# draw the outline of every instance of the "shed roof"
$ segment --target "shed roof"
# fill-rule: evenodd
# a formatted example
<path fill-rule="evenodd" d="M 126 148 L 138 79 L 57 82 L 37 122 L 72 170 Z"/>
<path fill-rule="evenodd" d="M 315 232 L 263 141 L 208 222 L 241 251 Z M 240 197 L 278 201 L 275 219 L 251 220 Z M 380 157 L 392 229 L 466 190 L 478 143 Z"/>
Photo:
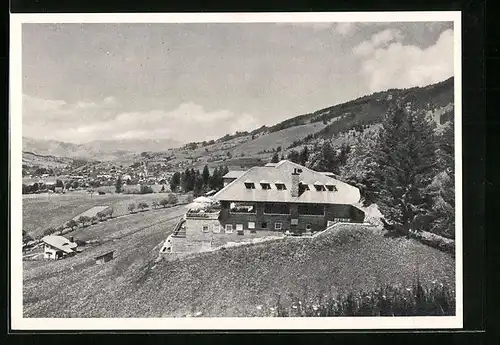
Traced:
<path fill-rule="evenodd" d="M 271 202 L 318 203 L 329 204 L 353 204 L 358 202 L 360 198 L 360 194 L 359 189 L 341 181 L 312 170 L 287 160 L 284 160 L 272 167 L 267 166 L 254 167 L 243 173 L 240 177 L 233 181 L 214 195 L 215 199 L 221 201 L 248 201 Z M 282 181 L 288 190 L 291 190 L 292 180 L 292 173 L 297 169 L 301 169 L 300 177 L 300 181 L 305 184 L 313 184 L 317 182 L 325 185 L 333 183 L 336 187 L 337 191 L 324 190 L 319 192 L 315 189 L 303 191 L 298 197 L 293 197 L 290 192 L 284 192 L 280 190 L 272 189 L 263 189 L 259 187 L 255 189 L 247 189 L 244 185 L 244 180 L 261 181 Z"/>
<path fill-rule="evenodd" d="M 71 242 L 69 240 L 62 236 L 52 235 L 50 235 L 43 238 L 42 237 L 42 241 L 50 246 L 67 253 L 72 253 L 73 249 L 77 247 L 77 243 Z"/>

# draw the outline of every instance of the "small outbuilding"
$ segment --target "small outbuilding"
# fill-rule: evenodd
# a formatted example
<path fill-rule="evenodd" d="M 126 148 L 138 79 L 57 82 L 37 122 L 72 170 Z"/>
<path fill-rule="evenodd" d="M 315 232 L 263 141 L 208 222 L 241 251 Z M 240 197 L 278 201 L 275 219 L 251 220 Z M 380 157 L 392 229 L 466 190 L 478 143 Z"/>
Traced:
<path fill-rule="evenodd" d="M 109 251 L 94 258 L 96 264 L 102 264 L 111 261 L 114 257 L 114 251 Z"/>

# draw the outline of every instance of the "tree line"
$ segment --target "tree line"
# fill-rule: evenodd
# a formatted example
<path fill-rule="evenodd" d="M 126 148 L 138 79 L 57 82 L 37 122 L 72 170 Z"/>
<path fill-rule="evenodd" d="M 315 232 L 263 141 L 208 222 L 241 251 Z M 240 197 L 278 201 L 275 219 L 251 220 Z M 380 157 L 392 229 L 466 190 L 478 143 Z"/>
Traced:
<path fill-rule="evenodd" d="M 416 111 L 408 104 L 398 101 L 387 111 L 379 130 L 368 131 L 361 127 L 357 136 L 350 138 L 349 143 L 334 145 L 330 139 L 317 140 L 313 145 L 305 146 L 300 150 L 290 150 L 286 158 L 291 161 L 317 171 L 333 172 L 342 180 L 356 186 L 360 189 L 365 207 L 376 202 L 383 216 L 384 225 L 391 233 L 407 235 L 413 231 L 425 230 L 450 238 L 454 238 L 455 230 L 454 123 L 450 120 L 440 131 L 436 131 L 436 123 L 426 115 L 424 110 Z M 279 157 L 276 152 L 270 162 L 279 162 Z"/>
<path fill-rule="evenodd" d="M 184 192 L 192 192 L 196 196 L 203 194 L 211 190 L 221 189 L 223 186 L 223 176 L 229 172 L 228 166 L 221 167 L 223 166 L 216 167 L 211 175 L 207 165 L 205 165 L 202 171 L 186 168 L 186 170 L 182 172 L 176 172 L 169 181 L 171 190 L 173 192 L 183 191 Z"/>
<path fill-rule="evenodd" d="M 409 235 L 413 231 L 425 230 L 454 239 L 455 231 L 454 122 L 448 122 L 440 132 L 436 132 L 436 123 L 427 117 L 424 111 L 415 111 L 408 105 L 398 103 L 390 108 L 383 120 L 381 129 L 377 132 L 366 132 L 356 139 L 353 150 L 341 168 L 341 179 L 360 188 L 366 205 L 376 203 L 384 218 L 384 226 L 393 233 Z"/>

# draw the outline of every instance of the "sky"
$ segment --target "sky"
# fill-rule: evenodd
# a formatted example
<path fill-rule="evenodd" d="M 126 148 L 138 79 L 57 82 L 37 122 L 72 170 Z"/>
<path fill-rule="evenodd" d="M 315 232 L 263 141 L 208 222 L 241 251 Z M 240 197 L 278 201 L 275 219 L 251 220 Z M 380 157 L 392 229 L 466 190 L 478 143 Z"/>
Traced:
<path fill-rule="evenodd" d="M 176 24 L 99 24 L 23 24 L 22 42 L 23 106 L 23 136 L 79 143 L 105 139 L 172 139 L 182 142 L 210 140 L 235 131 L 250 130 L 351 100 L 367 94 L 392 88 L 405 88 L 436 83 L 453 76 L 453 22 L 408 22 L 404 23 L 318 23 Z"/>

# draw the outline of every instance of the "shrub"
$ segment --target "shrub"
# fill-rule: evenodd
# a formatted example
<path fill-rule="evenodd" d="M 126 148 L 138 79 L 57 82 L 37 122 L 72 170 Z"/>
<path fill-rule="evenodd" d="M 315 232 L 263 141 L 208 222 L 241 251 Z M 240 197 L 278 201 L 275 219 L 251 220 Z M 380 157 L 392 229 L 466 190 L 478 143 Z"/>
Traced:
<path fill-rule="evenodd" d="M 72 229 L 73 229 L 78 226 L 78 223 L 74 220 L 73 219 L 69 221 L 66 224 L 66 226 Z"/>
<path fill-rule="evenodd" d="M 167 201 L 168 203 L 174 205 L 172 204 L 176 204 L 178 203 L 178 199 L 176 195 L 174 194 L 169 194 L 168 197 Z"/>
<path fill-rule="evenodd" d="M 87 224 L 91 219 L 89 217 L 85 216 L 81 216 L 78 218 L 78 222 L 82 224 L 82 226 L 86 226 Z"/>
<path fill-rule="evenodd" d="M 56 229 L 52 227 L 50 227 L 43 231 L 43 236 L 47 236 L 51 235 L 56 232 Z"/>
<path fill-rule="evenodd" d="M 32 237 L 24 230 L 22 230 L 22 233 L 23 243 L 26 243 L 34 240 L 33 237 Z"/>
<path fill-rule="evenodd" d="M 151 186 L 143 185 L 142 185 L 140 189 L 140 194 L 150 194 L 154 192 Z"/>
<path fill-rule="evenodd" d="M 164 198 L 165 199 L 161 199 L 159 203 L 159 205 L 163 206 L 161 207 L 166 207 L 169 203 L 168 199 Z"/>
<path fill-rule="evenodd" d="M 136 207 L 137 206 L 133 203 L 132 203 L 128 205 L 128 211 L 131 213 L 133 213 Z"/>
<path fill-rule="evenodd" d="M 449 253 L 453 255 L 455 254 L 455 241 L 451 239 L 444 237 L 438 235 L 430 232 L 420 231 L 418 232 L 412 232 L 411 237 L 425 244 L 445 252 Z"/>
<path fill-rule="evenodd" d="M 137 207 L 142 210 L 144 210 L 148 208 L 149 208 L 149 207 L 148 203 L 144 202 L 140 202 Z"/>
<path fill-rule="evenodd" d="M 292 304 L 285 308 L 279 296 L 272 316 L 285 317 L 319 317 L 342 316 L 450 316 L 455 315 L 455 292 L 445 285 L 433 283 L 432 287 L 424 288 L 418 280 L 413 286 L 406 288 L 394 285 L 386 285 L 380 288 L 367 292 L 355 293 L 351 292 L 343 295 L 331 296 L 324 299 L 319 298 L 315 301 L 297 298 L 296 296 L 291 296 Z"/>

